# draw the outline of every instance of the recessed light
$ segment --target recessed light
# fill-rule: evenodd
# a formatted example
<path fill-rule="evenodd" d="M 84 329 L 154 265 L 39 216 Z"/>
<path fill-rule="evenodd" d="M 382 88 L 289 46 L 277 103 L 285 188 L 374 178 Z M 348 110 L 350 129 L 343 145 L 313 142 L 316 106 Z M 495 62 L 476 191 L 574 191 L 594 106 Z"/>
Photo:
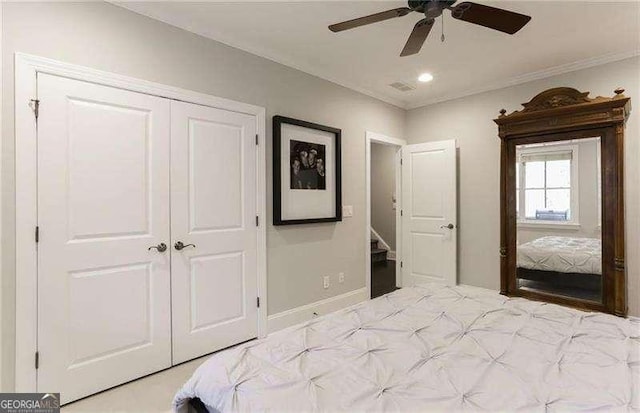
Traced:
<path fill-rule="evenodd" d="M 422 73 L 418 78 L 419 81 L 422 82 L 428 82 L 433 80 L 433 76 L 429 73 Z"/>

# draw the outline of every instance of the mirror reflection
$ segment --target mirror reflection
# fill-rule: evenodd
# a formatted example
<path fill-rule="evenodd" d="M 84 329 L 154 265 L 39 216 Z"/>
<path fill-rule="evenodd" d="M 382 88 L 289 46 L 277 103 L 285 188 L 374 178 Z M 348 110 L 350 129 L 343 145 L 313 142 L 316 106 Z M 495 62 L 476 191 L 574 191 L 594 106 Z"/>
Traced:
<path fill-rule="evenodd" d="M 526 289 L 592 301 L 602 302 L 601 184 L 600 149 L 600 137 L 589 138 L 523 145 L 516 146 L 517 272 L 517 284 L 519 289 Z"/>

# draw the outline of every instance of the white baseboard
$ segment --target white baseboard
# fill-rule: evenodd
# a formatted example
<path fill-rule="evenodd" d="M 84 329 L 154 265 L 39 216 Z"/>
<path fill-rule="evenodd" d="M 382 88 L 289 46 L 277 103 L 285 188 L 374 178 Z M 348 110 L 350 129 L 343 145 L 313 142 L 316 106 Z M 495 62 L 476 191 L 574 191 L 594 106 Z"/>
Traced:
<path fill-rule="evenodd" d="M 268 320 L 267 325 L 269 334 L 290 326 L 304 322 L 313 318 L 315 313 L 318 315 L 322 315 L 342 309 L 366 300 L 369 298 L 367 294 L 367 287 L 363 288 L 305 305 L 268 316 Z"/>

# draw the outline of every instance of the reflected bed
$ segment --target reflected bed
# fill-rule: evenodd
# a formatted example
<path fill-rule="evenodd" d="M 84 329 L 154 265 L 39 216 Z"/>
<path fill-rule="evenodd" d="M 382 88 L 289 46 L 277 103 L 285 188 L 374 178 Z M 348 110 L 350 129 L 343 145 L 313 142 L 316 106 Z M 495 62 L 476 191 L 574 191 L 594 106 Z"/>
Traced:
<path fill-rule="evenodd" d="M 523 269 L 571 274 L 581 274 L 602 275 L 602 249 L 601 240 L 592 238 L 580 238 L 553 236 L 545 236 L 523 244 L 519 245 L 517 249 L 517 267 Z"/>

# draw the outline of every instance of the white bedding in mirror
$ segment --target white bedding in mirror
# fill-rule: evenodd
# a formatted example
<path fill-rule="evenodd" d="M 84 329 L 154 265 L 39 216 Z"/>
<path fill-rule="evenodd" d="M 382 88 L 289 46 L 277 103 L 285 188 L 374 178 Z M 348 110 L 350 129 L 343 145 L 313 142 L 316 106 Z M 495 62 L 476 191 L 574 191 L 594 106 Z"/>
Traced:
<path fill-rule="evenodd" d="M 602 275 L 602 244 L 600 239 L 588 238 L 578 238 L 555 236 L 545 236 L 517 246 L 517 267 L 526 269 L 567 273 L 590 274 Z"/>
<path fill-rule="evenodd" d="M 273 334 L 265 339 L 253 341 L 216 354 L 203 364 L 176 395 L 173 409 L 186 412 L 188 400 L 197 397 L 212 411 L 455 411 L 574 411 L 581 410 L 626 411 L 640 408 L 640 322 L 599 313 L 589 313 L 540 302 L 508 298 L 486 290 L 469 287 L 449 287 L 431 284 L 402 289 L 390 294 Z"/>

